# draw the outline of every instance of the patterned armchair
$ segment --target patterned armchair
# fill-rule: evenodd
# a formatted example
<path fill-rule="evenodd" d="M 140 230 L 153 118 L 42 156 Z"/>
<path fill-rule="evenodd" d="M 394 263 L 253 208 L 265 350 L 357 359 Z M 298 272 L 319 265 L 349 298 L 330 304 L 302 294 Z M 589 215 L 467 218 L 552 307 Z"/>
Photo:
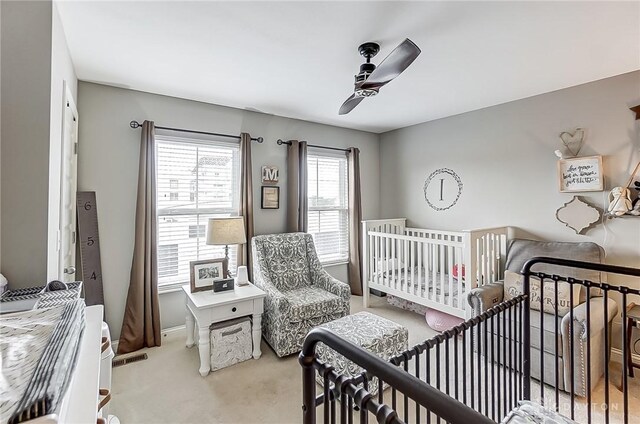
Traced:
<path fill-rule="evenodd" d="M 309 330 L 316 326 L 348 315 L 350 310 L 350 289 L 348 285 L 333 278 L 325 271 L 319 261 L 311 235 L 303 233 L 272 234 L 252 238 L 253 266 L 253 283 L 267 292 L 262 324 L 263 336 L 280 358 L 300 351 L 303 341 Z"/>

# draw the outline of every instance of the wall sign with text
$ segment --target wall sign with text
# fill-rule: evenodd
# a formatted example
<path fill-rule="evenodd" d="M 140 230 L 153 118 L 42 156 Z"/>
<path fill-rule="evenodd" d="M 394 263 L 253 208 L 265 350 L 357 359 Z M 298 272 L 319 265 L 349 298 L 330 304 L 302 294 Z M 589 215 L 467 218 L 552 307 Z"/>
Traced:
<path fill-rule="evenodd" d="M 425 200 L 430 207 L 437 211 L 441 211 L 446 210 L 454 206 L 458 201 L 462 193 L 463 185 L 459 176 L 452 170 L 448 168 L 441 168 L 431 173 L 426 180 L 424 186 L 424 192 Z"/>
<path fill-rule="evenodd" d="M 567 159 L 560 159 L 558 162 L 558 168 L 559 188 L 560 192 L 574 192 L 597 191 L 602 191 L 604 187 L 603 175 L 602 156 L 591 156 L 587 157 L 583 157 Z"/>

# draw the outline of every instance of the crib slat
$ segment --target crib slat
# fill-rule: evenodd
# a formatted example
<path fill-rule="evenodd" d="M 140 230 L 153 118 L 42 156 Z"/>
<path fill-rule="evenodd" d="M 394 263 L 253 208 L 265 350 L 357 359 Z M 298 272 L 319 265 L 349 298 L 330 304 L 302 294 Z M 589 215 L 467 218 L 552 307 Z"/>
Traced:
<path fill-rule="evenodd" d="M 463 300 L 463 286 L 465 278 L 464 277 L 465 269 L 463 264 L 462 266 L 462 249 L 456 249 L 457 269 L 458 270 L 457 275 L 457 290 L 458 294 L 457 299 L 457 305 L 456 305 L 459 309 L 466 310 L 467 304 Z"/>
<path fill-rule="evenodd" d="M 500 251 L 500 236 L 494 233 L 493 236 L 493 280 L 490 282 L 494 283 L 500 279 L 498 275 L 500 268 L 498 260 L 498 256 Z"/>
<path fill-rule="evenodd" d="M 431 271 L 432 276 L 431 279 L 432 288 L 431 289 L 430 296 L 431 300 L 436 300 L 437 291 L 436 286 L 437 288 L 437 249 L 438 245 L 432 244 Z"/>
<path fill-rule="evenodd" d="M 374 274 L 374 267 L 375 255 L 373 249 L 374 238 L 370 233 L 369 236 L 369 261 L 368 259 L 369 265 L 369 272 L 367 276 L 366 275 L 367 281 L 372 281 Z"/>
<path fill-rule="evenodd" d="M 406 257 L 408 249 L 409 243 L 406 239 L 403 243 L 402 256 L 402 265 L 398 266 L 401 274 L 404 270 L 404 283 L 406 287 L 406 291 L 411 294 L 411 288 L 410 283 L 408 279 L 408 271 L 406 261 Z"/>
<path fill-rule="evenodd" d="M 440 299 L 440 303 L 446 304 L 445 291 L 445 275 L 446 271 L 445 264 L 445 246 L 441 245 L 438 245 L 439 265 L 439 277 L 440 283 L 439 281 Z"/>
<path fill-rule="evenodd" d="M 425 275 L 424 280 L 424 284 L 421 282 L 419 282 L 420 286 L 420 296 L 423 298 L 428 299 L 430 298 L 431 282 L 430 274 L 432 257 L 433 245 L 425 241 L 420 243 L 424 245 L 424 252 L 425 256 L 424 265 L 424 271 Z"/>
<path fill-rule="evenodd" d="M 418 259 L 417 264 L 417 280 L 418 288 L 420 289 L 421 284 L 422 280 L 422 259 L 423 251 L 422 253 L 423 243 L 418 243 L 417 248 L 418 251 L 417 254 Z"/>
<path fill-rule="evenodd" d="M 391 270 L 390 277 L 391 275 L 391 282 L 394 288 L 398 290 L 398 282 L 397 277 L 395 271 L 396 266 L 395 264 L 397 256 L 396 255 L 396 245 L 397 239 L 393 238 L 390 241 L 391 248 L 389 262 L 389 266 Z"/>
<path fill-rule="evenodd" d="M 476 266 L 475 275 L 470 276 L 473 279 L 477 278 L 477 284 L 478 286 L 482 286 L 483 284 L 481 276 L 481 272 L 482 266 L 481 262 L 480 239 L 476 240 L 475 239 Z M 473 239 L 471 242 L 473 243 Z"/>
<path fill-rule="evenodd" d="M 482 245 L 481 250 L 482 248 L 482 283 L 483 285 L 488 283 L 487 278 L 486 280 L 487 270 L 487 238 L 483 236 L 481 239 Z"/>
<path fill-rule="evenodd" d="M 492 266 L 493 266 L 491 255 L 492 251 L 491 246 L 491 239 L 490 235 L 486 235 L 485 238 L 486 238 L 487 252 L 486 254 L 487 258 L 487 272 L 486 279 L 489 284 L 491 281 Z"/>
<path fill-rule="evenodd" d="M 411 277 L 410 275 L 411 280 L 411 284 L 415 286 L 415 242 L 412 241 L 411 244 L 410 261 L 411 267 L 410 265 L 411 273 Z"/>
<path fill-rule="evenodd" d="M 448 302 L 447 302 L 449 306 L 454 307 L 453 298 L 453 260 L 453 251 L 454 251 L 452 246 L 448 246 L 447 253 L 448 253 L 447 262 L 448 262 L 447 271 L 449 288 L 448 295 Z"/>
<path fill-rule="evenodd" d="M 385 285 L 389 287 L 391 287 L 390 275 L 389 270 L 390 254 L 389 256 L 390 250 L 390 238 L 387 236 L 384 237 L 385 241 L 385 253 L 384 257 L 385 271 Z"/>
<path fill-rule="evenodd" d="M 380 285 L 380 276 L 381 272 L 380 267 L 380 238 L 379 236 L 375 236 L 374 240 L 375 240 L 374 244 L 375 248 L 375 257 L 373 261 L 375 265 L 375 270 L 374 274 L 373 274 L 375 278 L 376 284 Z"/>

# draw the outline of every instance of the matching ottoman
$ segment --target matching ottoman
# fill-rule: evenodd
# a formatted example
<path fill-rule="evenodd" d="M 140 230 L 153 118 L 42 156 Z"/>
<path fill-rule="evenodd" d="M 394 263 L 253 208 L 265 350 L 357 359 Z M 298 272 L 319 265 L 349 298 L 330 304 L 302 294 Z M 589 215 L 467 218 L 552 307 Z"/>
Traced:
<path fill-rule="evenodd" d="M 346 340 L 358 345 L 373 354 L 386 360 L 403 352 L 408 349 L 408 331 L 405 327 L 382 317 L 366 312 L 360 312 L 320 325 L 319 328 L 329 329 Z M 333 366 L 337 373 L 354 377 L 362 373 L 363 369 L 320 342 L 315 350 L 320 361 Z M 374 377 L 368 384 L 369 393 L 374 394 L 378 392 L 378 379 Z M 323 378 L 316 374 L 316 381 L 322 386 Z"/>

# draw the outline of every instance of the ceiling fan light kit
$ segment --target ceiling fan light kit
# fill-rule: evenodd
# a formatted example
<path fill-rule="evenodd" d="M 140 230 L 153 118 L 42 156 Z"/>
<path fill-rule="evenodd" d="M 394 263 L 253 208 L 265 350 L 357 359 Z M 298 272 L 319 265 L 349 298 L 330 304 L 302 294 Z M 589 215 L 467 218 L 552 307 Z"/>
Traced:
<path fill-rule="evenodd" d="M 364 43 L 359 46 L 358 51 L 367 61 L 360 66 L 359 74 L 355 75 L 354 92 L 343 104 L 339 110 L 339 114 L 343 115 L 348 113 L 352 110 L 366 97 L 371 97 L 377 95 L 381 87 L 385 85 L 401 74 L 417 57 L 422 52 L 411 40 L 406 39 L 398 46 L 377 66 L 371 63 L 371 58 L 375 57 L 381 48 L 377 43 L 371 42 Z"/>

